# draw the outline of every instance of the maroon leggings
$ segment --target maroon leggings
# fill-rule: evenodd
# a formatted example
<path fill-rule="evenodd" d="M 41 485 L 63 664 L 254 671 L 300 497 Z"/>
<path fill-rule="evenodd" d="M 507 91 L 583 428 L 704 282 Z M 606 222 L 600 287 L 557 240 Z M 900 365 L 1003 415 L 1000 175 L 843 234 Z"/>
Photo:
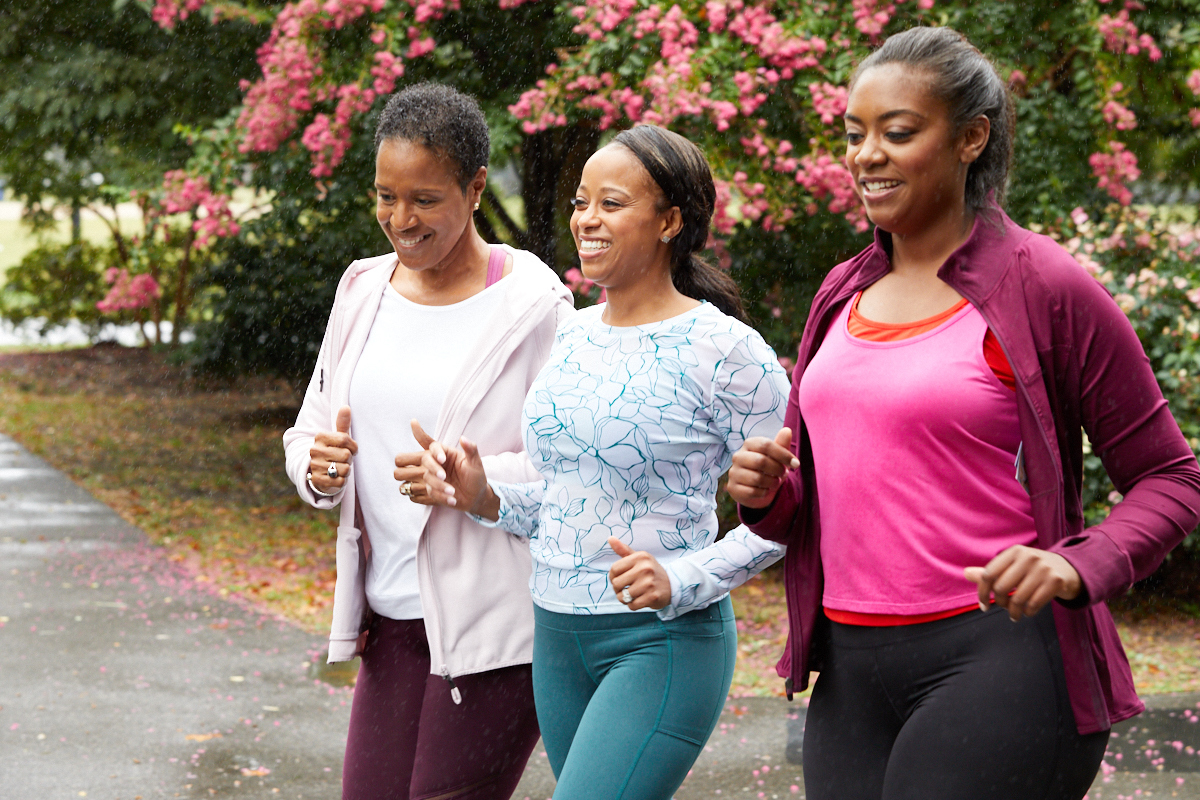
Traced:
<path fill-rule="evenodd" d="M 430 658 L 423 620 L 398 620 L 376 617 L 371 627 L 356 684 L 343 771 L 343 800 L 507 800 L 515 789 L 540 734 L 534 710 L 530 665 L 520 665 L 454 678 L 463 702 L 455 705 L 448 681 L 430 673 Z"/>

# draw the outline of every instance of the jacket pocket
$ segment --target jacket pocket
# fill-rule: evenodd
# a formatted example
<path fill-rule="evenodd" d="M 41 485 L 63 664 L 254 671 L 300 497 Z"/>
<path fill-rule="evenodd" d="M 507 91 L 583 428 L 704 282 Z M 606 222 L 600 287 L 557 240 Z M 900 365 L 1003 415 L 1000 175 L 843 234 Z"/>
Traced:
<path fill-rule="evenodd" d="M 360 529 L 350 526 L 339 526 L 337 530 L 336 557 L 336 577 L 332 626 L 330 636 L 331 641 L 353 641 L 358 640 L 366 608 L 365 587 L 365 553 L 363 552 Z"/>

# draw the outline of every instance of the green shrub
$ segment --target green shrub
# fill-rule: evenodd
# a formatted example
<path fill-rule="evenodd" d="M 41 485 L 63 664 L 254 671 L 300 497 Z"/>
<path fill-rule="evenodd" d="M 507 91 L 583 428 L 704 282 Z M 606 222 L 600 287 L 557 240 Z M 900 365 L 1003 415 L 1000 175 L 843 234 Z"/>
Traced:
<path fill-rule="evenodd" d="M 109 288 L 103 274 L 115 261 L 111 248 L 100 247 L 83 240 L 67 244 L 43 243 L 26 255 L 18 265 L 9 269 L 6 275 L 6 283 L 0 296 L 0 314 L 17 325 L 31 319 L 37 332 L 67 324 L 71 319 L 78 320 L 93 336 L 105 319 L 95 304 L 104 298 Z"/>

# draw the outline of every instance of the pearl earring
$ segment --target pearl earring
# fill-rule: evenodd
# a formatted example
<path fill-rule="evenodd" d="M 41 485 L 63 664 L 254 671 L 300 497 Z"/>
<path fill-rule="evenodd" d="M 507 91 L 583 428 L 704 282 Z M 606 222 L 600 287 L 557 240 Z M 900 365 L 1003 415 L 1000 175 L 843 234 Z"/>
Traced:
<path fill-rule="evenodd" d="M 480 202 L 475 202 L 473 208 L 475 210 L 479 210 L 480 206 Z"/>

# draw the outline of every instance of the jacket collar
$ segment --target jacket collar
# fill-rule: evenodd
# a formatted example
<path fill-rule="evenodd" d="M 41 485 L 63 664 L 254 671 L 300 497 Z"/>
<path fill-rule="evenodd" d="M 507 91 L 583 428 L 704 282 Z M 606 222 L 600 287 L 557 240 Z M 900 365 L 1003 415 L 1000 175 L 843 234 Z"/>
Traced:
<path fill-rule="evenodd" d="M 1012 253 L 1032 234 L 1018 226 L 999 207 L 993 206 L 986 212 L 976 215 L 971 232 L 966 241 L 949 256 L 939 270 L 938 277 L 956 289 L 976 305 L 983 303 L 999 283 L 1008 264 L 1012 263 Z M 873 244 L 860 254 L 852 282 L 857 288 L 865 280 L 869 285 L 891 269 L 892 234 L 875 227 Z"/>

